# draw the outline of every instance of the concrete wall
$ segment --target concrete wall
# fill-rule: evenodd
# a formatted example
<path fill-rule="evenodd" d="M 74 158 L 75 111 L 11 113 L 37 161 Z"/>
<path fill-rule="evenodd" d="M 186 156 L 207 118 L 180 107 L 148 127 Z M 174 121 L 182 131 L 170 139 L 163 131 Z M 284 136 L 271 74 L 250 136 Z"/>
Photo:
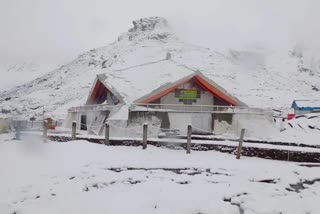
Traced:
<path fill-rule="evenodd" d="M 242 114 L 230 114 L 202 113 L 168 112 L 157 112 L 133 111 L 129 113 L 129 117 L 128 121 L 120 121 L 113 125 L 123 127 L 123 129 L 118 129 L 114 127 L 111 128 L 112 132 L 112 136 L 123 137 L 140 137 L 142 133 L 142 126 L 145 122 L 149 124 L 149 136 L 156 137 L 160 132 L 160 128 L 167 129 L 179 129 L 181 134 L 187 134 L 187 125 L 190 124 L 193 126 L 193 134 L 207 134 L 212 131 L 217 134 L 233 133 L 237 136 L 239 135 L 242 128 L 246 128 L 246 136 L 263 137 L 269 136 L 276 130 L 272 119 L 272 115 Z M 108 112 L 90 112 L 84 113 L 69 113 L 65 123 L 66 128 L 71 128 L 72 121 L 76 121 L 80 124 L 81 114 L 87 114 L 88 133 L 93 133 L 103 135 L 104 126 L 96 128 L 90 128 L 90 125 L 95 126 L 101 125 L 105 122 L 105 118 L 108 116 Z M 77 124 L 77 129 L 80 129 L 80 125 Z M 132 127 L 136 127 L 136 129 L 132 129 Z"/>
<path fill-rule="evenodd" d="M 76 112 L 68 112 L 67 116 L 63 124 L 64 129 L 65 128 L 70 128 L 71 130 L 72 126 L 72 122 L 75 121 L 78 123 L 79 122 L 77 118 L 78 118 L 78 113 Z"/>
<path fill-rule="evenodd" d="M 192 132 L 195 134 L 208 134 L 213 131 L 216 133 L 221 134 L 228 132 L 235 131 L 232 128 L 233 118 L 233 114 L 222 114 L 200 113 L 195 113 L 173 112 L 141 112 L 136 111 L 132 112 L 129 112 L 128 126 L 141 125 L 146 123 L 166 129 L 179 129 L 181 134 L 187 134 L 187 125 L 190 124 L 194 127 Z"/>
<path fill-rule="evenodd" d="M 187 125 L 190 124 L 199 129 L 193 129 L 193 133 L 202 134 L 208 134 L 208 132 L 212 132 L 212 117 L 211 113 L 195 113 L 173 112 L 140 112 L 134 111 L 136 112 L 130 112 L 129 115 L 128 126 L 141 125 L 147 123 L 152 126 L 161 128 L 166 129 L 179 129 L 181 134 L 187 134 Z"/>
<path fill-rule="evenodd" d="M 129 112 L 129 115 L 128 126 L 131 124 L 137 124 L 142 125 L 145 123 L 151 124 L 152 125 L 157 126 L 161 128 L 166 128 L 164 129 L 170 128 L 170 125 L 168 116 L 168 112 L 141 112 L 135 111 L 133 112 Z"/>
<path fill-rule="evenodd" d="M 272 115 L 268 115 L 246 114 L 235 114 L 232 119 L 232 128 L 233 132 L 237 135 L 240 135 L 240 132 L 242 128 L 246 128 L 245 136 L 264 137 L 268 137 L 279 131 L 276 130 Z"/>

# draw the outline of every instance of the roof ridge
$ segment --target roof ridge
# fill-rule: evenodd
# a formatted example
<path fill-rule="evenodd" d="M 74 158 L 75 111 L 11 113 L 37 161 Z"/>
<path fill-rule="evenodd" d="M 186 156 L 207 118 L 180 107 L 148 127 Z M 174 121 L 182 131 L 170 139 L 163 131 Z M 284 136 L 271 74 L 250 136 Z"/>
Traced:
<path fill-rule="evenodd" d="M 195 69 L 194 69 L 184 64 L 179 63 L 176 61 L 172 59 L 169 60 L 171 61 L 177 65 L 178 66 L 180 66 L 192 71 L 196 73 L 200 71 Z"/>
<path fill-rule="evenodd" d="M 168 61 L 165 59 L 160 59 L 162 60 L 153 61 L 137 65 L 128 67 L 121 69 L 116 69 L 111 71 L 120 71 L 127 70 L 133 68 L 144 66 L 158 63 L 164 61 Z"/>

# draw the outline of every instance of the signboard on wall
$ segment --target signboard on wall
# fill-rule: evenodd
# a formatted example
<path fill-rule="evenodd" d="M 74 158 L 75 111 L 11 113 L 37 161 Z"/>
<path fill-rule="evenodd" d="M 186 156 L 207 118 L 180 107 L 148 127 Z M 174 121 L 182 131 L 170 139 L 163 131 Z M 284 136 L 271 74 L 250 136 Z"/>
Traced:
<path fill-rule="evenodd" d="M 196 90 L 181 90 L 179 96 L 178 95 L 179 100 L 193 100 L 198 98 L 198 91 Z"/>
<path fill-rule="evenodd" d="M 199 99 L 201 95 L 200 91 L 196 89 L 176 89 L 175 92 L 175 97 L 179 99 L 179 102 L 183 102 L 185 104 L 191 104 L 197 102 L 197 99 Z"/>

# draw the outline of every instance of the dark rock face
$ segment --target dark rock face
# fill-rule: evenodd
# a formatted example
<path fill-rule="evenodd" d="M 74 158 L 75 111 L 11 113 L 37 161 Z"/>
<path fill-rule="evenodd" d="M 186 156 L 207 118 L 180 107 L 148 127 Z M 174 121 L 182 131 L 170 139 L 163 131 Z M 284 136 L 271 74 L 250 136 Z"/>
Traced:
<path fill-rule="evenodd" d="M 298 68 L 299 71 L 304 73 L 308 73 L 310 76 L 314 76 L 315 75 L 314 71 L 301 65 L 299 65 Z"/>
<path fill-rule="evenodd" d="M 320 92 L 320 88 L 317 87 L 313 85 L 311 87 L 313 88 L 311 89 L 318 92 L 319 90 Z"/>
<path fill-rule="evenodd" d="M 128 32 L 122 35 L 118 38 L 118 42 L 119 41 L 126 39 L 130 41 L 136 40 L 145 40 L 143 39 L 155 40 L 164 41 L 168 38 L 173 35 L 173 34 L 166 19 L 159 17 L 149 17 L 133 21 L 133 28 L 129 29 Z"/>
<path fill-rule="evenodd" d="M 1 109 L 1 113 L 6 114 L 10 114 L 11 112 L 11 110 L 5 109 Z"/>
<path fill-rule="evenodd" d="M 158 27 L 162 28 L 163 27 L 168 27 L 168 23 L 166 19 L 159 17 L 151 17 L 147 18 L 143 18 L 138 20 L 133 21 L 133 23 L 134 27 L 130 29 L 129 28 L 129 32 L 146 31 L 151 31 Z"/>

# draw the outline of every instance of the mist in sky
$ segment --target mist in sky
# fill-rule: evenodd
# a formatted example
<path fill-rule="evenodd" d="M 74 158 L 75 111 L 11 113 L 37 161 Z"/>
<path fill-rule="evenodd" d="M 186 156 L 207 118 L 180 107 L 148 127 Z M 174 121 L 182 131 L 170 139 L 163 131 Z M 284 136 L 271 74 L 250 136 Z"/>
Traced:
<path fill-rule="evenodd" d="M 132 27 L 132 20 L 150 16 L 161 16 L 167 19 L 175 33 L 184 41 L 218 50 L 239 49 L 254 47 L 261 47 L 276 49 L 287 49 L 298 43 L 304 47 L 320 50 L 320 33 L 319 16 L 320 1 L 316 0 L 208 0 L 163 0 L 159 1 L 147 0 L 58 0 L 0 0 L 0 63 L 14 61 L 26 61 L 31 60 L 44 63 L 53 63 L 60 64 L 65 63 L 88 50 L 106 45 L 116 40 L 119 35 Z"/>

